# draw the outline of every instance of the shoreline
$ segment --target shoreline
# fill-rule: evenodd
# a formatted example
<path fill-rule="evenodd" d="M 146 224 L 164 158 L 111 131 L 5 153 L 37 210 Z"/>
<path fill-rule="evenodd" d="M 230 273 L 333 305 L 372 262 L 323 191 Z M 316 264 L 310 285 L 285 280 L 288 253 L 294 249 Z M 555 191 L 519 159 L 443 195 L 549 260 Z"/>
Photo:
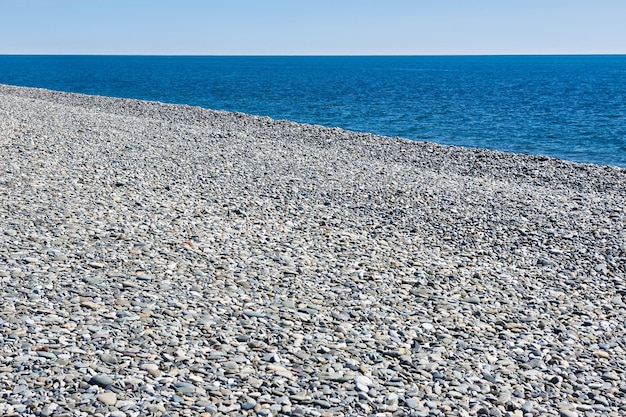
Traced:
<path fill-rule="evenodd" d="M 323 129 L 336 129 L 362 136 L 390 139 L 422 144 L 440 146 L 446 148 L 465 150 L 479 152 L 483 151 L 495 154 L 515 155 L 519 157 L 528 157 L 532 160 L 546 161 L 544 160 L 559 161 L 567 164 L 586 165 L 622 170 L 626 170 L 626 167 L 614 165 L 598 164 L 587 162 L 580 162 L 551 156 L 528 153 L 520 153 L 484 148 L 477 148 L 454 145 L 450 145 L 427 141 L 423 141 L 400 137 L 387 136 L 363 131 L 354 131 L 337 127 L 291 121 L 287 119 L 274 119 L 268 116 L 264 116 L 224 110 L 218 110 L 187 104 L 176 104 L 157 101 L 76 93 L 37 87 L 26 87 L 10 85 L 0 83 L 0 87 L 16 95 L 46 100 L 53 100 L 60 95 L 64 95 L 64 100 L 68 103 L 74 103 L 83 107 L 98 109 L 102 108 L 102 103 L 108 103 L 109 107 L 106 111 L 121 115 L 129 114 L 133 107 L 142 105 L 147 116 L 154 116 L 167 109 L 182 118 L 181 122 L 193 124 L 202 123 L 199 114 L 203 111 L 224 115 L 232 115 L 236 117 L 244 117 L 252 119 L 305 126 L 310 126 Z M 119 101 L 127 104 L 130 108 L 115 109 L 110 101 Z"/>
<path fill-rule="evenodd" d="M 507 415 L 521 417 L 528 413 L 571 416 L 594 412 L 616 415 L 626 412 L 626 348 L 622 321 L 626 314 L 626 170 L 534 156 L 447 146 L 193 107 L 0 85 L 0 293 L 0 399 L 0 414 L 42 415 L 43 411 L 110 415 L 177 414 L 344 415 Z"/>

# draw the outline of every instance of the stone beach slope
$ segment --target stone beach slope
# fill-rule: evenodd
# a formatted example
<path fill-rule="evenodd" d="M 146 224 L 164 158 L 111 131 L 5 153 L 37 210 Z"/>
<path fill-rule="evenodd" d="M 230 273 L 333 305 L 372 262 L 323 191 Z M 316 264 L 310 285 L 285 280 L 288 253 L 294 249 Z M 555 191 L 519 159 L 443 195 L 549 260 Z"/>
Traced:
<path fill-rule="evenodd" d="M 572 163 L 548 158 L 444 146 L 185 106 L 98 97 L 0 85 L 0 415 L 41 416 L 249 415 L 378 416 L 626 416 L 626 169 Z"/>

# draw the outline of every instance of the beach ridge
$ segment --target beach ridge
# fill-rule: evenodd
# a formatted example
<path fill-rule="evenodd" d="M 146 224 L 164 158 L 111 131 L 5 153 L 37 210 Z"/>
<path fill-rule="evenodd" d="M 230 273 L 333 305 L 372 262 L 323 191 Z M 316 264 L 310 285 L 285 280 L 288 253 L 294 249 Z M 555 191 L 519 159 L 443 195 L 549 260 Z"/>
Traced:
<path fill-rule="evenodd" d="M 626 414 L 626 330 L 626 170 L 534 156 L 439 145 L 195 107 L 0 85 L 0 400 L 0 415 L 307 415 L 545 415 L 582 416 L 586 413 L 614 416 Z"/>

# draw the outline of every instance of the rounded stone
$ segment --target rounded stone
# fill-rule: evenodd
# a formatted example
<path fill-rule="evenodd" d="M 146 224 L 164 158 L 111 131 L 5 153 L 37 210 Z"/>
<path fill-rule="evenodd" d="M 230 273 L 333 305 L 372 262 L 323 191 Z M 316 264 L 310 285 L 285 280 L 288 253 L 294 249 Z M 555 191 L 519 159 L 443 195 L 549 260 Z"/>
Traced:
<path fill-rule="evenodd" d="M 115 405 L 117 401 L 117 396 L 115 393 L 111 392 L 105 392 L 99 395 L 98 394 L 97 399 L 104 404 L 111 406 L 115 406 Z"/>

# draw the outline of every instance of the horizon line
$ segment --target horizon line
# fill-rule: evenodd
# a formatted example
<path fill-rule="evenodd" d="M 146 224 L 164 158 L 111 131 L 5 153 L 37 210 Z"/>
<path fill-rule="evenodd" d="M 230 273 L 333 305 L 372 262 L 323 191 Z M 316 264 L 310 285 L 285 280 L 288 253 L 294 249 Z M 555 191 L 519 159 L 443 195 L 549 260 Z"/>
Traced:
<path fill-rule="evenodd" d="M 152 54 L 148 53 L 144 54 L 140 53 L 136 54 L 130 53 L 113 54 L 105 53 L 0 53 L 0 56 L 117 56 L 121 57 L 125 56 L 132 57 L 503 57 L 508 56 L 512 57 L 517 56 L 618 56 L 626 56 L 626 52 L 622 53 L 521 53 L 467 54 Z"/>

